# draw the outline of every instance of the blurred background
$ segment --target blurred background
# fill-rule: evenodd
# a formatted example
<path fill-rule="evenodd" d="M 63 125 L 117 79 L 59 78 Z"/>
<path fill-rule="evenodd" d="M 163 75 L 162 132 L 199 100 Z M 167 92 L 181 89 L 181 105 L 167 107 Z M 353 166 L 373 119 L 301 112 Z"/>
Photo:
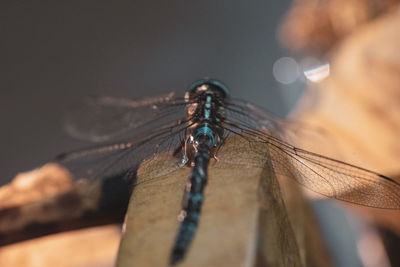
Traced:
<path fill-rule="evenodd" d="M 62 129 L 63 112 L 85 95 L 103 95 L 139 98 L 173 90 L 184 90 L 191 82 L 204 77 L 219 78 L 231 88 L 233 96 L 252 101 L 281 115 L 285 115 L 295 102 L 302 88 L 278 83 L 273 76 L 273 63 L 287 54 L 277 42 L 277 26 L 284 13 L 288 9 L 290 1 L 271 2 L 267 1 L 185 1 L 174 0 L 166 2 L 152 1 L 88 1 L 83 2 L 65 1 L 42 1 L 38 3 L 26 1 L 3 1 L 0 5 L 0 56 L 1 60 L 0 69 L 0 118 L 2 123 L 0 135 L 1 144 L 0 159 L 1 183 L 9 182 L 16 173 L 37 167 L 58 154 L 83 145 L 66 135 Z"/>
<path fill-rule="evenodd" d="M 398 133 L 400 129 L 399 53 L 400 41 L 400 13 L 397 0 L 366 0 L 240 1 L 95 1 L 90 0 L 77 2 L 65 1 L 4 1 L 0 3 L 0 117 L 1 121 L 0 184 L 7 184 L 17 173 L 40 166 L 58 154 L 87 144 L 67 136 L 62 127 L 63 114 L 76 102 L 88 95 L 103 95 L 140 98 L 174 90 L 184 91 L 191 82 L 204 77 L 218 78 L 229 86 L 233 96 L 253 102 L 281 116 L 292 115 L 299 121 L 325 128 L 332 143 L 299 136 L 298 144 L 305 148 L 368 168 L 393 177 L 400 177 Z M 398 211 L 389 212 L 375 209 L 352 208 L 351 212 L 325 200 L 318 200 L 312 203 L 336 266 L 387 266 L 400 264 L 395 255 L 399 245 L 400 228 Z M 372 225 L 374 220 L 378 223 L 380 236 Z"/>

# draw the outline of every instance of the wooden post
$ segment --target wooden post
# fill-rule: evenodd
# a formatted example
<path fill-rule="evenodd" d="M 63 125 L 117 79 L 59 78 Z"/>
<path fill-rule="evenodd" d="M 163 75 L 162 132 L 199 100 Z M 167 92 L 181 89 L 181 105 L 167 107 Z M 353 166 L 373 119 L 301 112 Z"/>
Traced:
<path fill-rule="evenodd" d="M 320 238 L 314 238 L 319 244 L 312 253 L 304 253 L 308 248 L 303 239 L 298 242 L 298 236 L 304 236 L 304 227 L 293 226 L 282 198 L 278 182 L 268 162 L 268 149 L 264 146 L 250 144 L 238 136 L 228 140 L 217 155 L 218 161 L 212 162 L 209 171 L 209 181 L 205 191 L 205 199 L 198 231 L 183 262 L 177 266 L 308 266 L 307 263 L 319 261 L 307 259 L 307 255 L 324 255 L 326 260 L 325 266 L 331 266 L 330 262 Z M 153 160 L 144 164 L 138 174 L 139 185 L 134 189 L 126 218 L 125 229 L 116 266 L 168 266 L 170 254 L 179 224 L 177 217 L 181 209 L 183 191 L 190 173 L 190 168 L 185 167 L 156 178 L 154 169 L 163 162 Z M 318 227 L 311 230 L 319 237 Z M 305 223 L 300 220 L 292 220 L 297 224 Z M 295 234 L 294 229 L 303 233 Z M 293 201 L 289 205 L 296 205 Z M 297 189 L 296 194 L 301 195 Z M 311 215 L 307 221 L 312 220 Z"/>

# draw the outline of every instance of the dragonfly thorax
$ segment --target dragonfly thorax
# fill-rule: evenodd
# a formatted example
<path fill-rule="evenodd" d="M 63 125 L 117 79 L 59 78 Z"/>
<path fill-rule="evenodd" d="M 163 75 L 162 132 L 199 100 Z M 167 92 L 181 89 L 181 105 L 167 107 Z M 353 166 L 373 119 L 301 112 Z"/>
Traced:
<path fill-rule="evenodd" d="M 224 108 L 225 104 L 225 99 L 228 95 L 229 91 L 225 86 L 223 87 L 218 86 L 217 81 L 213 80 L 203 80 L 196 82 L 191 86 L 189 88 L 185 95 L 185 100 L 187 103 L 187 108 L 188 116 L 190 120 L 191 124 L 199 123 L 204 122 L 208 122 L 212 124 L 217 124 L 225 120 L 225 112 Z"/>
<path fill-rule="evenodd" d="M 222 124 L 226 117 L 224 101 L 228 91 L 218 86 L 215 80 L 202 80 L 189 87 L 188 91 L 185 96 L 187 104 L 188 119 L 189 119 L 186 135 L 185 154 L 189 156 L 189 160 L 191 155 L 190 151 L 194 152 L 197 151 L 199 146 L 205 146 L 209 148 L 209 153 L 212 153 L 212 150 L 220 144 L 224 133 Z"/>

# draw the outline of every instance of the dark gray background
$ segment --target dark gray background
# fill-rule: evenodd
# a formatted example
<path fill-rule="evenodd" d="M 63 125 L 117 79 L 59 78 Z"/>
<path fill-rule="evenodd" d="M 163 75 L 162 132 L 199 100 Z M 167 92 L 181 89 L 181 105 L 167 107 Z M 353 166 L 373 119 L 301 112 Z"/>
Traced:
<path fill-rule="evenodd" d="M 285 114 L 295 101 L 298 90 L 292 94 L 290 89 L 278 85 L 272 77 L 272 63 L 285 53 L 276 41 L 276 28 L 290 1 L 189 1 L 185 0 L 161 1 L 86 1 L 0 1 L 0 91 L 1 148 L 0 155 L 1 184 L 8 181 L 18 172 L 28 170 L 42 164 L 57 154 L 81 146 L 82 142 L 71 139 L 62 131 L 62 114 L 66 109 L 83 96 L 92 95 L 102 95 L 140 97 L 170 90 L 183 90 L 193 81 L 206 76 L 218 78 L 230 86 L 232 95 L 252 101 L 280 114 Z M 292 97 L 283 99 L 284 94 Z"/>

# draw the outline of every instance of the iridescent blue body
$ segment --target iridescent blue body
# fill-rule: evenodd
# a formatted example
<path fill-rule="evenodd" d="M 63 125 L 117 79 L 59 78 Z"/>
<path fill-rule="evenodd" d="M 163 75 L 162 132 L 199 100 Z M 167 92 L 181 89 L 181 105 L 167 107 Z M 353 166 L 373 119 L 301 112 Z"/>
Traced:
<path fill-rule="evenodd" d="M 185 98 L 188 103 L 188 113 L 190 120 L 190 126 L 187 132 L 184 155 L 184 160 L 189 159 L 192 165 L 192 170 L 184 199 L 184 205 L 182 213 L 183 217 L 176 239 L 171 258 L 171 263 L 173 264 L 182 260 L 193 238 L 198 226 L 203 199 L 203 191 L 207 183 L 207 170 L 210 157 L 221 143 L 223 136 L 223 129 L 219 124 L 225 120 L 224 105 L 224 99 L 229 96 L 229 90 L 221 83 L 215 80 L 201 80 L 189 87 Z M 194 150 L 194 155 L 192 160 L 187 156 L 187 150 Z"/>

